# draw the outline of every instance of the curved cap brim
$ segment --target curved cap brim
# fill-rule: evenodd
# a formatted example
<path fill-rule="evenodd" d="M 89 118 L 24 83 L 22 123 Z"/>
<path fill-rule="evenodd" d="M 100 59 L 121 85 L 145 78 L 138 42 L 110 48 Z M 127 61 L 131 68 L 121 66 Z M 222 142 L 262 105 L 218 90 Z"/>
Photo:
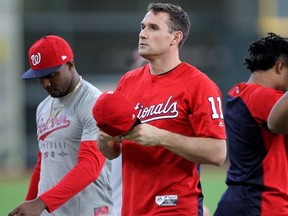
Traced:
<path fill-rule="evenodd" d="M 34 70 L 30 68 L 30 69 L 25 72 L 21 77 L 23 79 L 32 79 L 39 78 L 47 76 L 56 71 L 62 66 L 60 65 L 58 66 L 57 66 L 50 68 L 38 70 Z"/>

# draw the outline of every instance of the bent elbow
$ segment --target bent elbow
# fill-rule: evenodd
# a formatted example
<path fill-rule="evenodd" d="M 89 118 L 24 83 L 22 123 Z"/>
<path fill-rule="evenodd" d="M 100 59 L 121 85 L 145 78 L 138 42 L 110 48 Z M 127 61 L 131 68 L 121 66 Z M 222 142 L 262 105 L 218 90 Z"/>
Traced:
<path fill-rule="evenodd" d="M 267 119 L 267 126 L 269 130 L 276 134 L 287 134 L 288 132 L 288 124 L 287 117 L 282 115 L 278 116 L 277 116 L 275 111 L 271 111 Z"/>
<path fill-rule="evenodd" d="M 213 165 L 219 167 L 221 167 L 224 163 L 226 159 L 226 153 L 224 156 L 224 154 L 220 156 L 219 156 L 213 161 Z"/>
<path fill-rule="evenodd" d="M 288 128 L 280 125 L 275 124 L 268 122 L 267 125 L 269 130 L 276 134 L 287 134 L 288 132 Z"/>
<path fill-rule="evenodd" d="M 224 163 L 226 159 L 226 156 L 221 158 L 217 161 L 216 162 L 214 165 L 218 167 L 221 167 Z"/>
<path fill-rule="evenodd" d="M 284 134 L 285 132 L 280 128 L 274 127 L 269 128 L 270 131 L 276 134 Z"/>
<path fill-rule="evenodd" d="M 223 144 L 222 147 L 218 150 L 217 154 L 211 156 L 214 158 L 212 160 L 212 165 L 219 167 L 223 165 L 226 159 L 227 153 L 226 141 L 224 146 Z"/>

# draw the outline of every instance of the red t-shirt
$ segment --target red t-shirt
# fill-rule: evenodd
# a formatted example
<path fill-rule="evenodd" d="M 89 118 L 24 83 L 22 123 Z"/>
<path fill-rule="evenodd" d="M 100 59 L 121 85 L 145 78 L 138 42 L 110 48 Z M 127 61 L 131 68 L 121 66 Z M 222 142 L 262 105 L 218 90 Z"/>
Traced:
<path fill-rule="evenodd" d="M 215 216 L 232 215 L 270 215 L 276 216 L 288 215 L 288 164 L 287 135 L 279 135 L 270 131 L 267 126 L 267 118 L 272 108 L 277 101 L 284 93 L 271 88 L 264 87 L 258 84 L 246 83 L 239 83 L 229 91 L 225 108 L 225 123 L 227 131 L 230 166 L 228 170 L 226 182 L 228 187 L 218 204 Z"/>
<path fill-rule="evenodd" d="M 179 134 L 192 137 L 209 137 L 213 138 L 226 139 L 226 137 L 221 104 L 222 96 L 220 91 L 214 82 L 209 79 L 206 75 L 194 67 L 186 63 L 182 63 L 173 70 L 161 75 L 151 75 L 148 64 L 138 69 L 129 72 L 122 77 L 116 89 L 122 92 L 130 98 L 138 113 L 138 117 L 142 122 Z M 147 147 L 128 141 L 124 141 L 122 146 L 123 162 L 123 200 L 122 215 L 129 216 L 143 215 L 147 216 L 152 215 L 198 215 L 202 208 L 202 200 L 203 198 L 199 178 L 199 165 L 183 158 L 162 147 Z"/>

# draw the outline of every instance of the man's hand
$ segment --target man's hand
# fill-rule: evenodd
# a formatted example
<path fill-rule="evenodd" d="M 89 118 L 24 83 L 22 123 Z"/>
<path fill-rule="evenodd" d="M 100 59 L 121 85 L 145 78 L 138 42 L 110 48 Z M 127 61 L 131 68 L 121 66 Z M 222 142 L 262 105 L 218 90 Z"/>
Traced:
<path fill-rule="evenodd" d="M 116 142 L 120 142 L 121 140 L 121 136 L 117 136 L 113 137 L 109 135 L 101 130 L 99 130 L 99 136 L 98 138 L 102 143 L 106 143 L 111 141 Z"/>
<path fill-rule="evenodd" d="M 36 198 L 36 199 L 28 201 L 25 201 L 22 203 L 12 211 L 7 215 L 9 216 L 15 216 L 13 215 L 22 216 L 39 216 L 46 207 L 45 203 L 39 198 Z"/>
<path fill-rule="evenodd" d="M 99 129 L 99 134 L 97 140 L 97 144 L 99 149 L 103 154 L 104 156 L 110 160 L 111 160 L 119 156 L 121 152 L 121 146 L 120 141 L 122 140 L 121 137 L 121 136 L 112 137 L 106 133 L 100 130 Z"/>
<path fill-rule="evenodd" d="M 136 126 L 131 130 L 126 135 L 121 138 L 124 140 L 131 140 L 137 143 L 138 144 L 146 146 L 154 146 L 160 143 L 161 139 L 161 137 L 165 135 L 165 131 L 163 130 L 148 124 L 140 124 Z"/>

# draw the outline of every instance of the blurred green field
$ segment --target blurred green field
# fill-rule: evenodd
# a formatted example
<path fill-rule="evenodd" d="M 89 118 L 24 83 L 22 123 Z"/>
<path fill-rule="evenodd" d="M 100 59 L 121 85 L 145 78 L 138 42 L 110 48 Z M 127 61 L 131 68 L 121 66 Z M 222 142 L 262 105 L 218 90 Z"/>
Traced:
<path fill-rule="evenodd" d="M 226 188 L 225 181 L 226 169 L 226 165 L 221 168 L 217 168 L 212 166 L 204 165 L 206 166 L 202 166 L 201 173 L 201 177 L 202 185 L 204 196 L 204 204 L 208 207 L 210 212 L 212 216 L 214 212 L 218 202 L 222 194 Z M 30 174 L 21 177 L 7 178 L 0 177 L 0 216 L 5 216 L 24 199 L 29 184 Z"/>
<path fill-rule="evenodd" d="M 21 202 L 24 200 L 28 187 L 30 178 L 31 177 L 27 175 L 20 177 L 10 177 L 12 178 L 2 177 L 0 179 L 0 216 L 4 216 L 8 215 L 9 212 Z"/>
<path fill-rule="evenodd" d="M 203 166 L 202 164 L 201 173 L 201 177 L 202 189 L 204 196 L 204 204 L 209 208 L 210 214 L 212 216 L 223 193 L 226 189 L 227 187 L 225 183 L 226 175 L 227 165 L 223 165 L 221 168 L 212 166 L 205 165 Z"/>

